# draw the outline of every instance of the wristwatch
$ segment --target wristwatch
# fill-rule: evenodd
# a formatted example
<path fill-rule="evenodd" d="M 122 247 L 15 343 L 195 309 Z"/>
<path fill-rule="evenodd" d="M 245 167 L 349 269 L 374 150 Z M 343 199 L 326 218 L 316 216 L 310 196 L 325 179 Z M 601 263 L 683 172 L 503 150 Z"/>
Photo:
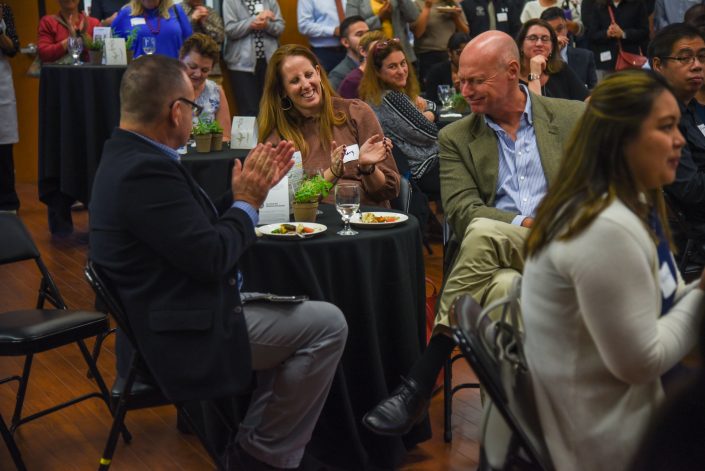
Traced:
<path fill-rule="evenodd" d="M 529 73 L 528 76 L 528 81 L 530 81 L 539 80 L 541 76 L 542 75 L 538 74 Z"/>

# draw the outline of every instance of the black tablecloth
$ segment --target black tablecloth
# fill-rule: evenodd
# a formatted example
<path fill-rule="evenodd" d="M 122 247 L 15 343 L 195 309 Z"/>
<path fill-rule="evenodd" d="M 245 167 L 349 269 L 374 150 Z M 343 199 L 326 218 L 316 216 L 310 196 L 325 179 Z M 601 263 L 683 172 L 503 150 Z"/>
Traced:
<path fill-rule="evenodd" d="M 342 228 L 342 220 L 332 205 L 321 205 L 324 214 L 316 221 L 329 227 L 324 234 L 305 240 L 285 240 L 262 238 L 242 256 L 240 264 L 244 277 L 244 290 L 272 292 L 286 295 L 307 294 L 311 299 L 328 301 L 340 307 L 347 319 L 349 332 L 346 348 L 327 401 L 307 451 L 320 460 L 338 468 L 358 471 L 379 468 L 390 469 L 398 465 L 408 447 L 430 437 L 430 427 L 427 420 L 403 438 L 381 437 L 370 432 L 361 425 L 361 417 L 396 386 L 422 352 L 425 344 L 424 267 L 421 236 L 417 220 L 412 217 L 404 224 L 393 228 L 374 230 L 360 228 L 358 236 L 339 236 L 335 233 Z"/>
<path fill-rule="evenodd" d="M 40 78 L 39 109 L 39 144 L 38 187 L 40 200 L 49 206 L 50 228 L 53 232 L 70 232 L 72 228 L 70 206 L 73 201 L 89 202 L 92 184 L 105 141 L 119 123 L 119 85 L 126 66 L 97 66 L 43 65 Z"/>

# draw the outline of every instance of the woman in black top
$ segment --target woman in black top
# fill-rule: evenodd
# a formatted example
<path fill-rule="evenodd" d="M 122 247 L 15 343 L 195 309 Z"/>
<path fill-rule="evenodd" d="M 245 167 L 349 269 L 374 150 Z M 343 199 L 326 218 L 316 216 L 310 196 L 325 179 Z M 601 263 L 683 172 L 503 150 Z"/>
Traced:
<path fill-rule="evenodd" d="M 589 91 L 575 73 L 560 58 L 557 35 L 548 22 L 540 19 L 531 19 L 523 24 L 516 38 L 516 42 L 519 49 L 521 61 L 520 80 L 528 86 L 529 90 L 536 94 L 544 96 L 584 101 L 589 95 Z"/>

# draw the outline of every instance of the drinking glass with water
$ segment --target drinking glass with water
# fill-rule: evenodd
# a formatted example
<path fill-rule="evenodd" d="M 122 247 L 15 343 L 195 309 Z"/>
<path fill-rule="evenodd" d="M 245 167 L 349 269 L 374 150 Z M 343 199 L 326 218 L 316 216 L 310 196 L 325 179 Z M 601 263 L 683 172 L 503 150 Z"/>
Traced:
<path fill-rule="evenodd" d="M 360 204 L 360 187 L 356 184 L 345 183 L 343 184 L 338 184 L 335 188 L 335 197 L 336 209 L 341 215 L 345 225 L 343 229 L 336 234 L 340 235 L 355 235 L 359 233 L 351 229 L 350 226 L 350 218 L 358 211 Z"/>

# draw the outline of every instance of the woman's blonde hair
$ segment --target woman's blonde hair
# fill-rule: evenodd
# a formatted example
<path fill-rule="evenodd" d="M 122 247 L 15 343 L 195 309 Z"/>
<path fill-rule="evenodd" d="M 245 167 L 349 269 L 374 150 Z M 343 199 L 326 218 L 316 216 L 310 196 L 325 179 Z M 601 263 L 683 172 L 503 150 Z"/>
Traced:
<path fill-rule="evenodd" d="M 374 105 L 380 105 L 382 98 L 383 91 L 390 89 L 390 85 L 386 83 L 380 78 L 379 73 L 381 71 L 383 62 L 392 52 L 399 51 L 403 53 L 408 65 L 408 75 L 406 84 L 403 88 L 398 90 L 405 94 L 414 102 L 418 96 L 420 91 L 420 87 L 416 78 L 413 65 L 411 64 L 398 39 L 389 39 L 384 41 L 378 42 L 372 47 L 367 56 L 365 70 L 359 86 L 359 95 L 361 99 Z"/>
<path fill-rule="evenodd" d="M 160 3 L 158 7 L 160 16 L 166 19 L 170 19 L 169 10 L 174 4 L 173 0 L 160 0 Z M 143 15 L 145 10 L 140 0 L 130 0 L 129 5 L 131 12 L 131 16 Z"/>
<path fill-rule="evenodd" d="M 654 208 L 669 242 L 670 238 L 663 195 L 661 188 L 649 190 L 642 196 L 626 159 L 625 148 L 638 137 L 644 122 L 650 114 L 656 99 L 663 93 L 671 93 L 671 89 L 662 77 L 652 72 L 632 70 L 616 73 L 606 78 L 595 88 L 584 114 L 577 122 L 567 145 L 560 169 L 554 183 L 538 208 L 536 218 L 525 245 L 526 255 L 530 256 L 538 253 L 553 240 L 568 240 L 581 234 L 614 199 L 618 198 L 647 224 L 648 213 Z"/>
<path fill-rule="evenodd" d="M 304 158 L 308 152 L 308 146 L 300 130 L 301 123 L 304 118 L 293 105 L 286 94 L 281 74 L 282 63 L 289 57 L 300 56 L 309 60 L 314 68 L 319 71 L 321 82 L 321 96 L 322 108 L 319 118 L 319 136 L 325 149 L 329 147 L 333 137 L 333 127 L 343 125 L 347 119 L 343 112 L 335 112 L 333 108 L 332 97 L 337 96 L 331 87 L 326 74 L 315 55 L 306 47 L 295 44 L 283 45 L 275 51 L 268 63 L 258 119 L 259 133 L 259 141 L 263 143 L 275 130 L 281 138 L 293 142 Z"/>

